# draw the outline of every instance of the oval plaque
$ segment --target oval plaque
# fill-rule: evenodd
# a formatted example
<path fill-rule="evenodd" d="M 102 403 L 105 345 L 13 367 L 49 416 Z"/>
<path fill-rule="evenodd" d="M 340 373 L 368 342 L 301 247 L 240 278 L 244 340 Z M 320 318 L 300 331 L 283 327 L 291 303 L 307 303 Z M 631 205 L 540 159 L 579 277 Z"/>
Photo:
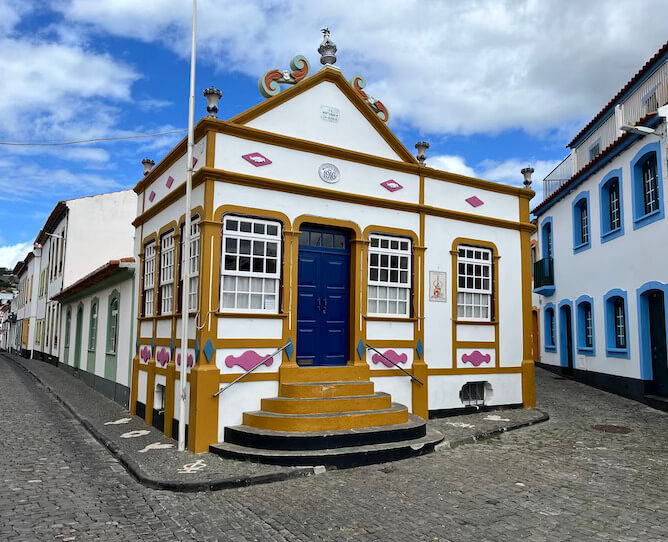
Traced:
<path fill-rule="evenodd" d="M 334 184 L 340 181 L 340 173 L 338 169 L 334 164 L 329 163 L 325 163 L 320 166 L 318 172 L 321 179 L 326 182 L 330 184 Z"/>

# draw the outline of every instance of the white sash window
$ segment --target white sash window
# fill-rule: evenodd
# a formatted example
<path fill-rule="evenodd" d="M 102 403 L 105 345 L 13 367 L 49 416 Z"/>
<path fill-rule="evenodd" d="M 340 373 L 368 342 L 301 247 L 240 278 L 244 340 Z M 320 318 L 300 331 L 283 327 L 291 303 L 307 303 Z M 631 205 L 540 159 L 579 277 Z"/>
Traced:
<path fill-rule="evenodd" d="M 161 240 L 160 263 L 160 296 L 161 314 L 171 314 L 173 309 L 173 295 L 174 273 L 174 230 L 162 236 Z"/>
<path fill-rule="evenodd" d="M 387 315 L 403 317 L 410 317 L 410 304 L 412 257 L 412 248 L 410 239 L 381 235 L 370 235 L 370 241 L 368 261 L 368 300 L 367 309 L 368 315 Z"/>
<path fill-rule="evenodd" d="M 457 316 L 458 320 L 482 321 L 492 321 L 492 296 L 493 292 L 492 275 L 492 253 L 490 249 L 468 246 L 460 246 L 458 250 L 457 305 Z"/>
<path fill-rule="evenodd" d="M 143 280 L 144 298 L 144 316 L 153 316 L 154 308 L 154 294 L 155 262 L 155 242 L 151 242 L 145 246 L 144 253 L 144 276 Z"/>
<path fill-rule="evenodd" d="M 222 275 L 221 306 L 223 310 L 242 312 L 259 312 L 278 313 L 281 256 L 281 224 L 277 222 L 231 215 L 224 217 L 223 225 L 221 275 Z"/>
<path fill-rule="evenodd" d="M 190 275 L 189 280 L 189 311 L 197 311 L 198 295 L 199 263 L 200 245 L 200 231 L 199 216 L 194 216 L 191 220 L 190 246 L 189 263 L 190 267 L 189 270 Z M 183 249 L 183 241 L 184 237 L 182 235 L 181 244 L 181 256 L 180 277 L 183 281 L 183 271 L 185 263 L 185 252 Z"/>

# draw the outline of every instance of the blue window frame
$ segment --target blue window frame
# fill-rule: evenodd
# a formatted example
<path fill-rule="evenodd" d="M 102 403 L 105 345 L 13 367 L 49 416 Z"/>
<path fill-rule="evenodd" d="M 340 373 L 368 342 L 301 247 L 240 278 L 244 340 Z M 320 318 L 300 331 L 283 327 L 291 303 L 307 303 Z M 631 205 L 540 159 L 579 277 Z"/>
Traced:
<path fill-rule="evenodd" d="M 654 142 L 646 145 L 640 149 L 631 162 L 631 172 L 634 230 L 664 218 L 663 183 L 659 142 Z"/>
<path fill-rule="evenodd" d="M 576 323 L 577 349 L 578 353 L 592 356 L 595 355 L 595 345 L 594 308 L 593 297 L 586 295 L 582 295 L 576 299 Z"/>
<path fill-rule="evenodd" d="M 573 218 L 573 252 L 577 253 L 590 248 L 591 244 L 590 227 L 590 216 L 589 191 L 583 191 L 574 199 L 572 204 Z"/>
<path fill-rule="evenodd" d="M 628 304 L 626 291 L 619 289 L 614 289 L 606 293 L 604 297 L 605 335 L 606 333 L 606 352 L 608 357 L 616 357 L 629 359 L 630 355 L 628 324 Z"/>
<path fill-rule="evenodd" d="M 556 328 L 555 307 L 553 303 L 549 303 L 545 305 L 544 312 L 544 328 L 543 332 L 544 340 L 544 345 L 545 351 L 552 352 L 556 352 L 557 348 L 556 343 Z"/>
<path fill-rule="evenodd" d="M 602 243 L 607 242 L 624 234 L 624 215 L 622 193 L 622 169 L 618 168 L 609 172 L 602 180 L 599 185 L 600 216 L 601 238 Z"/>
<path fill-rule="evenodd" d="M 544 219 L 541 224 L 541 250 L 542 258 L 554 258 L 554 244 L 552 222 L 552 217 L 550 216 Z"/>

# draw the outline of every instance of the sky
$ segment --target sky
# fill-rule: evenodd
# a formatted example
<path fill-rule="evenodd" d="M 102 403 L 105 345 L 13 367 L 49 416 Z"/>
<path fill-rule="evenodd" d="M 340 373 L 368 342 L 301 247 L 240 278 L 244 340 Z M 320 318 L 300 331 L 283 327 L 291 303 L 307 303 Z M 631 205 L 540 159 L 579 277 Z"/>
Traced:
<path fill-rule="evenodd" d="M 338 48 L 336 64 L 347 78 L 360 73 L 367 79 L 366 93 L 384 102 L 390 113 L 390 128 L 412 152 L 418 139 L 430 142 L 427 165 L 507 184 L 521 185 L 520 169 L 530 164 L 534 169 L 535 206 L 542 198 L 542 178 L 566 156 L 566 144 L 667 40 L 668 3 L 662 0 L 572 0 L 429 0 L 340 0 L 332 2 L 313 0 L 198 0 L 196 120 L 206 114 L 202 90 L 211 85 L 223 90 L 219 118 L 227 119 L 263 100 L 257 88 L 258 78 L 270 68 L 287 69 L 291 58 L 301 53 L 309 59 L 313 74 L 320 66 L 317 48 L 322 38 L 320 29 L 327 26 Z M 0 142 L 38 143 L 116 137 L 187 129 L 191 12 L 190 0 L 0 0 Z M 141 158 L 148 157 L 158 162 L 186 132 L 150 138 L 52 147 L 0 145 L 0 266 L 11 267 L 26 254 L 57 201 L 133 187 L 142 176 Z"/>

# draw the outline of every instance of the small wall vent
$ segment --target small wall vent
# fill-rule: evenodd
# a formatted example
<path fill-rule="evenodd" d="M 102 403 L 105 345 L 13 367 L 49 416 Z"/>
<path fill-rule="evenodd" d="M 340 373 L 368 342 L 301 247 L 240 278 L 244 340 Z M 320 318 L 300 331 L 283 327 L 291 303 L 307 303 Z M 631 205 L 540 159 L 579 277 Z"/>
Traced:
<path fill-rule="evenodd" d="M 486 393 L 486 388 L 492 389 L 491 388 L 486 381 L 481 381 L 477 382 L 468 382 L 461 388 L 459 396 L 461 401 L 464 406 L 484 406 Z"/>

